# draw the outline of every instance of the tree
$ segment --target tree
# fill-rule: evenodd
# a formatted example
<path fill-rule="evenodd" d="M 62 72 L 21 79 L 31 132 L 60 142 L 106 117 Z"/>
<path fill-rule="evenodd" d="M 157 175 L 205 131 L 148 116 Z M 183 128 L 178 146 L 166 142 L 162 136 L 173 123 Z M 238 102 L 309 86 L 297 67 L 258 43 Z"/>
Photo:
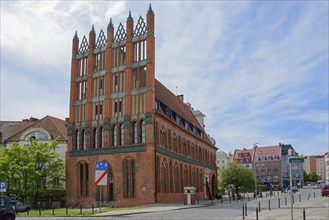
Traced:
<path fill-rule="evenodd" d="M 304 182 L 308 182 L 309 180 L 309 176 L 304 169 L 303 172 Z"/>
<path fill-rule="evenodd" d="M 310 182 L 317 182 L 318 178 L 318 175 L 314 172 L 312 172 L 308 174 L 308 178 Z"/>
<path fill-rule="evenodd" d="M 244 188 L 244 190 L 249 192 L 254 190 L 255 177 L 253 172 L 252 170 L 237 162 L 232 162 L 234 163 L 231 163 L 221 171 L 219 185 L 221 188 L 225 188 L 230 184 L 234 184 L 235 190 L 237 194 L 238 196 L 239 194 L 239 188 Z"/>
<path fill-rule="evenodd" d="M 24 201 L 29 200 L 37 201 L 41 197 L 48 196 L 49 191 L 58 190 L 63 190 L 65 164 L 63 160 L 61 160 L 55 150 L 58 146 L 58 141 L 56 140 L 45 142 L 41 142 L 31 138 L 28 146 L 21 146 L 16 142 L 11 144 L 10 148 L 5 148 L 0 151 L 0 180 L 7 182 L 7 195 L 16 195 L 16 198 Z"/>

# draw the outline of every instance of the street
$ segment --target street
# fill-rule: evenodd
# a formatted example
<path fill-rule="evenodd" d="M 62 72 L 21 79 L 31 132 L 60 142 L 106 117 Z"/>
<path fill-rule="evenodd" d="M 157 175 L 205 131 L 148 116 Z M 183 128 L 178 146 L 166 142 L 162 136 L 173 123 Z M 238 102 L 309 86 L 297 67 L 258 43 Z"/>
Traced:
<path fill-rule="evenodd" d="M 102 213 L 101 216 L 79 217 L 33 217 L 16 218 L 25 220 L 34 219 L 49 219 L 56 220 L 62 219 L 66 220 L 75 219 L 114 219 L 121 220 L 158 219 L 162 220 L 169 219 L 173 220 L 178 219 L 212 220 L 213 219 L 242 219 L 242 208 L 244 204 L 247 204 L 247 213 L 249 215 L 249 219 L 255 219 L 255 211 L 260 205 L 261 211 L 259 214 L 260 218 L 264 213 L 272 213 L 276 214 L 277 210 L 285 209 L 287 211 L 290 207 L 290 195 L 285 196 L 280 193 L 278 198 L 277 193 L 270 198 L 264 197 L 260 199 L 248 201 L 232 201 L 232 203 L 227 202 L 223 204 L 221 204 L 220 200 L 214 200 L 214 204 L 212 206 L 210 201 L 208 205 L 196 206 L 186 206 L 174 204 L 156 204 L 141 210 L 135 209 L 137 210 L 113 211 L 115 212 Z M 294 195 L 294 205 L 303 204 L 310 206 L 316 201 L 320 203 L 320 204 L 328 202 L 329 197 L 324 198 L 320 196 L 320 189 L 303 189 Z M 296 208 L 295 212 L 297 218 L 297 212 L 301 212 L 300 208 Z M 281 209 L 278 209 L 279 201 Z M 323 219 L 327 219 L 325 215 Z M 290 215 L 288 217 L 290 220 Z"/>

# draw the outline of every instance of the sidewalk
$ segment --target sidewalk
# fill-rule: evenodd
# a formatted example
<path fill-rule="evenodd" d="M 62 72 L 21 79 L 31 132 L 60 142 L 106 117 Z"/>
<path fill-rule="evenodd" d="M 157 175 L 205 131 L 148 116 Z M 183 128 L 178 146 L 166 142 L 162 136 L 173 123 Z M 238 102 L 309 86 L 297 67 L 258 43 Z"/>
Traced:
<path fill-rule="evenodd" d="M 183 209 L 188 209 L 201 207 L 209 205 L 211 205 L 212 201 L 210 200 L 205 199 L 203 200 L 199 200 L 199 205 L 185 205 L 181 202 L 182 203 L 161 203 L 146 205 L 141 208 L 135 209 L 124 210 L 114 211 L 97 214 L 94 216 L 117 216 L 135 214 L 147 213 L 162 212 Z"/>
<path fill-rule="evenodd" d="M 304 201 L 300 203 L 295 203 L 293 209 L 293 219 L 298 220 L 303 220 L 303 209 L 305 209 L 305 220 L 325 220 L 329 219 L 329 197 L 317 197 L 319 198 Z M 264 219 L 271 220 L 291 220 L 291 208 L 289 203 L 288 205 L 280 208 L 274 208 L 270 210 L 262 209 L 260 214 L 258 212 L 258 220 Z M 245 219 L 256 219 L 256 210 L 252 211 L 248 210 L 248 216 L 245 216 Z M 242 216 L 234 219 L 243 219 Z"/>

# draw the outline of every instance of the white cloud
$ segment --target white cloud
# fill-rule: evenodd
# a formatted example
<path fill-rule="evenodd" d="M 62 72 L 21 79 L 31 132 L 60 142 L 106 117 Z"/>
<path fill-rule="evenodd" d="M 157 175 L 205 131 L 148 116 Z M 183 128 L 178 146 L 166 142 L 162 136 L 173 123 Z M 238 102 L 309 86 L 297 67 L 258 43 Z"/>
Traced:
<path fill-rule="evenodd" d="M 309 2 L 297 3 L 267 2 L 260 4 L 253 2 L 208 2 L 154 1 L 152 6 L 155 13 L 156 61 L 156 77 L 173 92 L 183 93 L 194 108 L 199 109 L 206 114 L 206 130 L 216 139 L 218 147 L 228 150 L 242 146 L 248 147 L 257 141 L 260 145 L 271 145 L 288 141 L 303 152 L 311 143 L 325 151 L 324 147 L 328 145 L 327 101 L 328 97 L 328 21 L 328 2 Z M 16 109 L 30 110 L 42 115 L 63 112 L 59 115 L 68 115 L 68 94 L 71 52 L 71 41 L 76 29 L 81 42 L 83 35 L 88 35 L 93 23 L 97 36 L 101 28 L 105 30 L 111 17 L 115 28 L 122 22 L 124 25 L 130 9 L 136 23 L 140 14 L 144 19 L 148 6 L 148 2 L 103 1 L 99 2 L 81 1 L 38 1 L 1 2 L 1 58 L 2 62 L 14 59 L 25 65 L 19 71 L 25 69 L 31 76 L 22 76 L 18 74 L 20 81 L 12 77 L 18 69 L 1 67 L 2 75 L 2 92 L 6 106 L 1 114 L 7 116 L 24 115 L 24 111 L 17 113 Z M 30 83 L 28 79 L 44 77 L 58 84 L 58 89 L 43 90 L 51 84 Z M 43 109 L 37 106 L 51 106 L 51 99 L 59 103 L 45 114 Z M 9 84 L 15 84 L 26 91 L 22 96 L 21 90 L 9 91 Z M 41 91 L 44 98 L 34 98 Z M 65 91 L 58 96 L 58 90 Z M 58 79 L 53 74 L 58 71 Z M 297 130 L 308 134 L 298 134 Z M 303 136 L 308 136 L 309 140 L 305 140 Z M 33 97 L 27 102 L 28 96 Z M 54 72 L 49 72 L 50 67 Z"/>

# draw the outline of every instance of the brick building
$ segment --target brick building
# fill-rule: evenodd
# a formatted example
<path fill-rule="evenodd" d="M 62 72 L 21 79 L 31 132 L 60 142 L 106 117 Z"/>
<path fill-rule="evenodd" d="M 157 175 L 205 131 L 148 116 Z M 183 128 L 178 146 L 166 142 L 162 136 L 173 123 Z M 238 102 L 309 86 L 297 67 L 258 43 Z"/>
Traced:
<path fill-rule="evenodd" d="M 198 121 L 188 105 L 184 103 L 182 98 L 177 97 L 155 78 L 155 56 L 154 13 L 150 5 L 145 22 L 141 15 L 138 19 L 136 25 L 130 11 L 126 23 L 126 28 L 120 23 L 115 32 L 111 19 L 107 28 L 106 37 L 102 29 L 97 37 L 93 26 L 89 34 L 89 40 L 84 36 L 79 47 L 79 39 L 76 33 L 73 39 L 71 74 L 70 113 L 68 129 L 68 149 L 66 161 L 67 169 L 67 185 L 71 190 L 67 190 L 67 203 L 72 206 L 77 205 L 88 206 L 98 203 L 101 190 L 102 205 L 113 205 L 117 207 L 123 207 L 160 202 L 175 201 L 182 201 L 184 197 L 183 186 L 195 186 L 198 191 L 195 197 L 200 198 L 214 194 L 217 188 L 215 160 L 216 148 Z M 95 186 L 95 162 L 107 162 L 109 169 L 106 186 Z"/>
<path fill-rule="evenodd" d="M 267 146 L 265 147 L 255 147 L 254 150 L 254 160 L 253 167 L 254 165 L 254 170 L 256 170 L 256 175 L 260 186 L 266 189 L 268 189 L 270 184 L 271 185 L 278 187 L 280 187 L 281 179 L 281 146 Z"/>
<path fill-rule="evenodd" d="M 233 156 L 233 160 L 236 161 L 240 162 L 242 164 L 247 168 L 252 168 L 253 159 L 254 151 L 253 149 L 249 149 L 243 148 L 242 150 L 238 149 L 235 150 Z"/>

